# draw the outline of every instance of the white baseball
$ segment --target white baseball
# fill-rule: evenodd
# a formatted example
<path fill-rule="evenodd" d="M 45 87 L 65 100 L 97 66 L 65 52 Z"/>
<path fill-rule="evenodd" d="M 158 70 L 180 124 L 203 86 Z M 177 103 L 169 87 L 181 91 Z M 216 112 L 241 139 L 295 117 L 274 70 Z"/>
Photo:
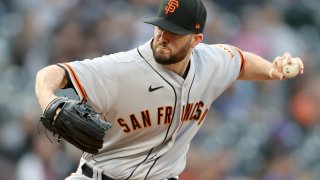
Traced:
<path fill-rule="evenodd" d="M 291 60 L 291 64 L 288 64 L 287 59 L 283 60 L 283 69 L 282 74 L 287 78 L 292 78 L 298 75 L 299 71 L 299 67 L 298 63 L 297 58 L 292 58 Z"/>

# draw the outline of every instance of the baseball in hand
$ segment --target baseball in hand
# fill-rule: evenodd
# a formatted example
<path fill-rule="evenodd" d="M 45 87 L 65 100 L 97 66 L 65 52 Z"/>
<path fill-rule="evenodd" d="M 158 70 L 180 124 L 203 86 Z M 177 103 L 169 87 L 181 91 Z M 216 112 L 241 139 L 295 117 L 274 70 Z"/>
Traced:
<path fill-rule="evenodd" d="M 282 74 L 287 78 L 292 78 L 298 75 L 299 71 L 300 71 L 299 68 L 298 62 L 296 58 L 292 58 L 291 60 L 291 64 L 290 65 L 287 61 L 287 59 L 283 60 L 283 67 Z"/>

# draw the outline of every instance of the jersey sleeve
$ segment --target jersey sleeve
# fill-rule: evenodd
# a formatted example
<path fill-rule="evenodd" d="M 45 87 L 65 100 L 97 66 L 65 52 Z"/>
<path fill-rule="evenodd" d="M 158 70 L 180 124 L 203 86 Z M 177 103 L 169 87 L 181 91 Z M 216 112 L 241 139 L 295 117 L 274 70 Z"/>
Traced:
<path fill-rule="evenodd" d="M 214 44 L 216 45 L 211 45 L 215 48 L 217 48 L 221 50 L 220 52 L 224 57 L 224 59 L 229 59 L 234 60 L 234 64 L 235 62 L 238 66 L 239 64 L 239 71 L 238 76 L 243 69 L 245 62 L 245 57 L 242 51 L 238 48 L 230 45 L 224 44 Z M 230 62 L 232 62 L 231 60 Z"/>
<path fill-rule="evenodd" d="M 212 53 L 210 53 L 213 60 L 213 73 L 212 75 L 215 83 L 219 84 L 217 89 L 215 89 L 216 96 L 220 94 L 232 84 L 238 77 L 243 68 L 245 62 L 245 58 L 243 53 L 239 48 L 226 44 L 213 44 L 215 45 L 210 45 L 210 46 Z"/>
<path fill-rule="evenodd" d="M 65 68 L 66 67 L 60 64 L 57 64 L 58 66 L 64 69 L 66 73 L 67 83 L 62 89 L 69 89 L 70 88 L 75 89 L 73 85 L 71 80 L 70 75 L 68 72 L 69 71 Z"/>
<path fill-rule="evenodd" d="M 72 84 L 80 99 L 90 103 L 101 113 L 108 110 L 112 102 L 112 97 L 116 96 L 116 88 L 115 82 L 117 77 L 115 67 L 111 65 L 113 61 L 108 61 L 109 60 L 104 56 L 90 60 L 88 59 L 81 61 L 76 61 L 65 63 L 58 64 L 65 68 Z"/>

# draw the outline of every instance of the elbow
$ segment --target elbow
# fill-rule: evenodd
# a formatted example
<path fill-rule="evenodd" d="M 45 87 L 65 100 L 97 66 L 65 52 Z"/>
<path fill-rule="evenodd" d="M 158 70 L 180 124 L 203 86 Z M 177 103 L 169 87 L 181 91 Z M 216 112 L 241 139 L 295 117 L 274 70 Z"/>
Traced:
<path fill-rule="evenodd" d="M 61 83 L 63 81 L 65 74 L 64 70 L 60 67 L 56 65 L 51 65 L 46 67 L 45 67 L 39 70 L 36 75 L 35 79 L 35 83 L 36 87 L 38 84 L 43 84 L 47 82 L 57 83 Z"/>
<path fill-rule="evenodd" d="M 46 70 L 47 67 L 40 69 L 36 74 L 35 80 L 36 84 L 44 77 Z"/>
<path fill-rule="evenodd" d="M 64 75 L 64 70 L 60 67 L 57 65 L 49 65 L 51 66 L 47 66 L 39 70 L 36 75 L 36 79 L 40 79 L 47 76 L 54 76 L 59 77 L 59 74 Z"/>

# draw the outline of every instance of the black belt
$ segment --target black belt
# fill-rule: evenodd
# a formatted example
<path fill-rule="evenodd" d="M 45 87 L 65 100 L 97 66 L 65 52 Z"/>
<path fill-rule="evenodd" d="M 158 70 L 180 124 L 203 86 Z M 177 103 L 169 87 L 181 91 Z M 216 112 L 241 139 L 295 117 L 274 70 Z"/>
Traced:
<path fill-rule="evenodd" d="M 88 177 L 91 178 L 93 177 L 93 172 L 92 168 L 90 168 L 87 164 L 83 164 L 85 165 L 82 165 L 81 170 L 82 168 L 82 174 L 83 174 Z M 102 180 L 116 180 L 103 174 L 101 174 L 102 178 Z M 170 178 L 167 180 L 177 180 L 177 178 Z"/>
<path fill-rule="evenodd" d="M 93 176 L 93 172 L 92 168 L 91 168 L 86 164 L 85 164 L 80 168 L 82 169 L 82 173 L 86 176 L 90 178 L 94 177 Z M 107 176 L 103 174 L 101 174 L 102 178 L 102 180 L 114 180 L 114 179 Z"/>

